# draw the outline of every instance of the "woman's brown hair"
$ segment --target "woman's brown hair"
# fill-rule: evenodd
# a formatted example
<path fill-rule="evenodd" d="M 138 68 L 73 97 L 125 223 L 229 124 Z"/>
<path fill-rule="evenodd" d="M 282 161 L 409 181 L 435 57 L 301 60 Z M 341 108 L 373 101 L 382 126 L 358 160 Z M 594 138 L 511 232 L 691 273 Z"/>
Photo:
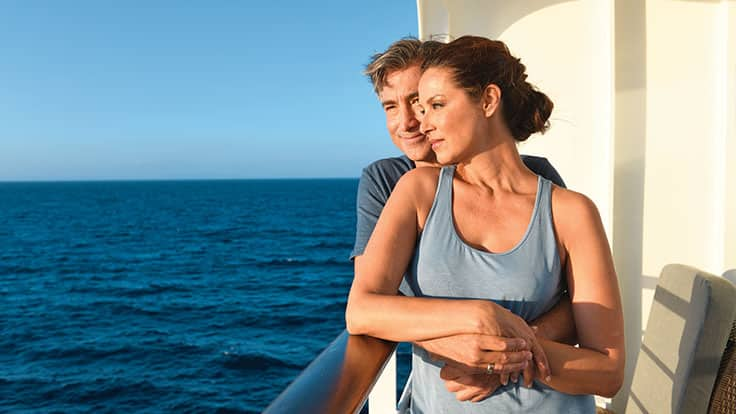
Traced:
<path fill-rule="evenodd" d="M 497 85 L 501 91 L 501 108 L 503 117 L 513 137 L 518 141 L 524 141 L 533 133 L 546 131 L 549 127 L 549 118 L 554 105 L 548 97 L 526 81 L 526 68 L 519 59 L 515 58 L 503 42 L 476 36 L 464 36 L 435 49 L 431 55 L 426 57 L 421 67 L 423 71 L 432 67 L 448 68 L 453 74 L 454 81 L 474 99 L 478 99 L 489 84 Z"/>

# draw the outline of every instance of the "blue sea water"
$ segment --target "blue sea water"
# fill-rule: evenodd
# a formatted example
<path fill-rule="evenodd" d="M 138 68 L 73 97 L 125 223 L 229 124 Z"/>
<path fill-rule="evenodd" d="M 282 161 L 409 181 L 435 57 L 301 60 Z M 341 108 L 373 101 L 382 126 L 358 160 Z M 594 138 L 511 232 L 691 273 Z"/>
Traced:
<path fill-rule="evenodd" d="M 353 269 L 348 258 L 354 236 L 356 179 L 337 180 L 258 180 L 24 183 L 0 183 L 0 412 L 229 412 L 252 413 L 262 411 L 326 345 L 344 329 L 344 309 Z M 400 371 L 407 371 L 406 363 L 400 361 Z"/>

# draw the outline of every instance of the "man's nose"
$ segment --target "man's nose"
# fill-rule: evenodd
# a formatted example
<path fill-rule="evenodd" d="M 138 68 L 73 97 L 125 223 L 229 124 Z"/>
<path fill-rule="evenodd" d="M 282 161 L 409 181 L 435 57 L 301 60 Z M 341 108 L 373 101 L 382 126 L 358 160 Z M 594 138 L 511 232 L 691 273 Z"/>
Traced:
<path fill-rule="evenodd" d="M 416 130 L 420 123 L 412 107 L 413 106 L 405 106 L 401 112 L 400 126 L 403 131 L 411 131 Z"/>

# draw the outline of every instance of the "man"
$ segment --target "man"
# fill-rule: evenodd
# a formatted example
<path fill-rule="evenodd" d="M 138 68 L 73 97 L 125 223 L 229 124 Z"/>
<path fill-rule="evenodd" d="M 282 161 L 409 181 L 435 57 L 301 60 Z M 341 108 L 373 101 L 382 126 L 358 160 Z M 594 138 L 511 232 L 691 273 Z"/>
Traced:
<path fill-rule="evenodd" d="M 423 43 L 416 39 L 402 39 L 391 45 L 385 52 L 374 55 L 364 73 L 369 76 L 385 112 L 387 129 L 394 144 L 400 149 L 404 156 L 379 160 L 364 169 L 359 183 L 357 203 L 357 224 L 355 245 L 350 258 L 359 261 L 382 210 L 395 185 L 403 174 L 416 167 L 439 167 L 429 143 L 419 129 L 420 123 L 416 109 L 421 64 L 424 57 L 441 44 L 431 41 Z M 471 352 L 467 351 L 472 343 L 479 340 L 479 335 L 460 335 L 415 343 L 447 363 L 441 373 L 447 388 L 463 401 L 479 401 L 489 396 L 507 379 L 474 369 Z M 538 334 L 560 341 L 574 342 L 575 333 L 568 299 L 564 299 L 561 303 L 534 323 L 537 327 Z M 564 187 L 564 183 L 555 169 L 544 158 L 522 155 L 523 162 L 534 172 Z M 404 279 L 399 290 L 403 295 L 413 295 Z M 512 375 L 512 380 L 516 380 L 519 375 Z"/>

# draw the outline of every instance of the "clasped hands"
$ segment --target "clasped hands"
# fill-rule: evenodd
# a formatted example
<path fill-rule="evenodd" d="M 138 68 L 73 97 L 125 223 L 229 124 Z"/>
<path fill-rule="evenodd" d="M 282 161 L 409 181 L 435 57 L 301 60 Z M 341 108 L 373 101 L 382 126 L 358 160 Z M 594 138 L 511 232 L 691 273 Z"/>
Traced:
<path fill-rule="evenodd" d="M 491 315 L 482 315 L 478 333 L 462 334 L 422 341 L 415 343 L 427 351 L 433 359 L 444 361 L 445 365 L 441 370 L 440 375 L 447 389 L 455 394 L 456 398 L 461 401 L 478 402 L 490 396 L 499 386 L 508 384 L 509 380 L 516 383 L 523 372 L 524 386 L 531 387 L 534 378 L 538 375 L 542 378 L 550 377 L 549 365 L 544 352 L 537 339 L 535 329 L 531 328 L 522 318 L 495 304 Z"/>

